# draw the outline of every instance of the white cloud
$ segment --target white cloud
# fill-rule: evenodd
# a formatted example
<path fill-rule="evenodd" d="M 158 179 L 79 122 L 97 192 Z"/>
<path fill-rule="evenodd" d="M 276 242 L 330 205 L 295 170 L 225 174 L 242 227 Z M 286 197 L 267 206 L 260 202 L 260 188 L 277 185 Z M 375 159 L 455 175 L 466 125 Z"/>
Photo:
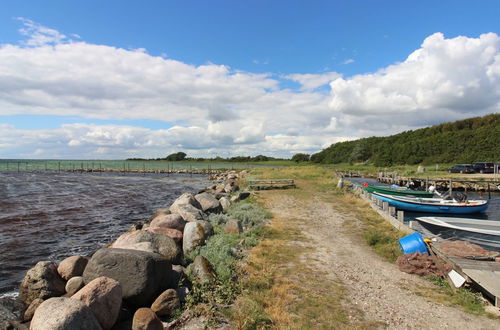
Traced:
<path fill-rule="evenodd" d="M 286 75 L 285 78 L 290 80 L 295 81 L 301 84 L 301 90 L 313 90 L 320 87 L 328 84 L 332 81 L 342 76 L 340 73 L 334 72 L 327 72 L 320 74 L 294 74 Z"/>
<path fill-rule="evenodd" d="M 298 82 L 301 86 L 297 90 L 280 88 L 280 82 L 275 75 L 239 71 L 224 65 L 209 64 L 197 66 L 159 56 L 152 56 L 143 49 L 131 50 L 70 40 L 62 34 L 28 20 L 22 20 L 28 41 L 20 45 L 6 44 L 0 46 L 0 122 L 3 115 L 31 115 L 74 116 L 75 122 L 55 129 L 26 130 L 0 123 L 0 152 L 1 157 L 94 158 L 158 157 L 171 152 L 182 150 L 193 156 L 265 154 L 288 157 L 297 152 L 313 153 L 334 142 L 372 135 L 383 135 L 432 124 L 499 111 L 500 73 L 499 37 L 492 33 L 476 38 L 461 37 L 447 40 L 440 34 L 432 35 L 404 61 L 382 69 L 375 73 L 345 78 L 335 72 L 316 74 L 290 74 L 279 78 Z M 175 126 L 168 129 L 157 130 L 120 124 L 120 120 L 143 120 L 158 120 Z M 113 120 L 115 125 L 82 124 L 78 118 Z M 317 89 L 330 83 L 332 94 Z"/>
<path fill-rule="evenodd" d="M 350 64 L 355 62 L 355 60 L 351 58 L 349 58 L 345 60 L 341 63 L 345 65 Z"/>
<path fill-rule="evenodd" d="M 424 40 L 421 48 L 415 51 L 403 62 L 392 65 L 373 74 L 360 75 L 347 79 L 339 78 L 331 83 L 332 93 L 331 107 L 334 111 L 353 116 L 378 116 L 378 120 L 384 122 L 388 117 L 399 119 L 399 123 L 404 121 L 416 123 L 423 119 L 437 118 L 451 120 L 500 111 L 499 63 L 500 37 L 493 33 L 484 34 L 477 38 L 458 37 L 446 40 L 441 33 L 435 33 Z M 412 120 L 411 117 L 419 117 Z"/>

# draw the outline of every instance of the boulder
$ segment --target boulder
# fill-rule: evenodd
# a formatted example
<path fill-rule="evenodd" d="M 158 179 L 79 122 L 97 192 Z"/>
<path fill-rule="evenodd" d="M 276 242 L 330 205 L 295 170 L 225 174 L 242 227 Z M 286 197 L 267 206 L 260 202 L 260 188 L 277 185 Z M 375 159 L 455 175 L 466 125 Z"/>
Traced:
<path fill-rule="evenodd" d="M 103 329 L 110 329 L 115 323 L 118 318 L 118 316 L 122 302 L 122 287 L 118 282 L 108 277 L 103 276 L 91 281 L 79 291 L 70 298 L 82 301 L 85 305 L 89 306 L 97 320 Z"/>
<path fill-rule="evenodd" d="M 229 219 L 224 226 L 224 231 L 225 233 L 236 234 L 243 232 L 243 227 L 240 220 L 235 219 Z"/>
<path fill-rule="evenodd" d="M 186 255 L 197 247 L 203 245 L 206 240 L 204 227 L 198 222 L 190 222 L 186 224 L 183 234 L 183 243 L 182 247 L 185 256 Z"/>
<path fill-rule="evenodd" d="M 23 317 L 23 321 L 27 322 L 31 320 L 37 308 L 42 304 L 44 300 L 39 298 L 38 298 L 34 300 L 33 300 L 24 313 Z"/>
<path fill-rule="evenodd" d="M 68 296 L 72 296 L 74 294 L 84 286 L 84 281 L 82 276 L 76 276 L 74 277 L 73 277 L 67 282 L 65 287 L 66 293 Z"/>
<path fill-rule="evenodd" d="M 176 243 L 180 243 L 182 240 L 183 236 L 182 232 L 176 229 L 167 228 L 163 227 L 148 227 L 148 228 L 144 230 L 146 231 L 158 234 L 164 235 L 173 239 Z"/>
<path fill-rule="evenodd" d="M 58 273 L 56 266 L 53 262 L 47 261 L 40 261 L 32 268 L 28 270 L 20 286 L 19 293 L 19 297 L 28 307 L 34 299 L 40 298 L 45 300 L 52 297 L 61 296 L 65 293 L 65 283 Z"/>
<path fill-rule="evenodd" d="M 157 316 L 154 311 L 149 308 L 139 308 L 135 313 L 133 318 L 132 325 L 132 330 L 164 330 L 163 324 Z"/>
<path fill-rule="evenodd" d="M 75 276 L 81 276 L 88 262 L 88 258 L 81 256 L 72 256 L 62 260 L 57 269 L 58 273 L 64 280 L 68 280 Z"/>
<path fill-rule="evenodd" d="M 71 297 L 73 299 L 77 299 L 81 301 L 91 309 L 103 329 L 109 329 L 116 323 L 119 313 L 122 300 L 122 288 L 119 282 L 113 279 L 103 276 L 93 280 Z"/>
<path fill-rule="evenodd" d="M 174 208 L 176 209 L 170 209 L 174 212 L 178 214 L 182 217 L 184 221 L 189 222 L 200 220 L 205 220 L 206 217 L 204 213 L 199 209 L 189 204 L 184 204 L 182 205 L 178 205 Z"/>
<path fill-rule="evenodd" d="M 147 306 L 157 296 L 168 282 L 168 277 L 171 271 L 171 263 L 166 259 L 158 254 L 135 250 L 107 248 L 102 248 L 95 253 L 90 260 L 83 274 L 84 280 L 87 284 L 98 277 L 105 276 L 113 279 L 117 281 L 121 284 L 123 293 L 123 299 L 132 306 Z"/>
<path fill-rule="evenodd" d="M 100 330 L 102 329 L 89 307 L 79 300 L 62 297 L 55 298 L 51 298 L 45 301 L 36 309 L 30 325 L 30 329 L 35 330 Z"/>
<path fill-rule="evenodd" d="M 205 236 L 205 238 L 207 238 L 212 235 L 213 235 L 214 232 L 212 224 L 208 221 L 202 220 L 198 220 L 197 223 L 201 224 L 204 230 Z"/>
<path fill-rule="evenodd" d="M 231 204 L 228 198 L 226 197 L 221 197 L 219 200 L 220 203 L 223 210 L 224 211 L 225 211 L 229 208 Z"/>
<path fill-rule="evenodd" d="M 225 193 L 225 186 L 223 185 L 217 185 L 215 189 L 215 193 L 217 194 L 218 193 Z"/>
<path fill-rule="evenodd" d="M 180 300 L 176 290 L 174 289 L 169 289 L 165 291 L 159 296 L 158 296 L 151 306 L 151 310 L 152 310 L 160 317 L 165 316 L 169 316 L 172 312 L 180 307 Z"/>
<path fill-rule="evenodd" d="M 176 229 L 182 232 L 186 223 L 186 222 L 182 217 L 181 215 L 176 213 L 171 213 L 173 214 L 161 214 L 153 218 L 150 223 L 150 227 L 160 227 L 165 228 Z"/>
<path fill-rule="evenodd" d="M 251 193 L 247 191 L 242 191 L 244 192 L 240 192 L 238 195 L 240 201 L 243 200 L 248 199 L 246 198 L 250 197 Z"/>
<path fill-rule="evenodd" d="M 194 261 L 190 266 L 190 272 L 194 279 L 202 283 L 211 282 L 215 277 L 213 268 L 209 261 L 204 257 L 200 255 L 197 255 L 194 260 Z"/>
<path fill-rule="evenodd" d="M 179 263 L 181 256 L 181 251 L 179 247 L 173 239 L 162 234 L 159 234 L 148 231 L 132 231 L 134 232 L 129 232 L 122 235 L 109 247 L 113 248 L 124 249 L 139 250 L 149 252 L 157 253 L 165 257 L 169 261 L 173 263 Z M 142 243 L 144 244 L 137 244 Z"/>
<path fill-rule="evenodd" d="M 150 217 L 148 221 L 149 222 L 150 222 L 155 218 L 162 215 L 167 215 L 171 213 L 171 211 L 167 208 L 163 208 L 155 211 Z"/>
<path fill-rule="evenodd" d="M 21 319 L 23 312 L 25 308 L 23 302 L 18 299 L 13 298 L 8 296 L 0 298 L 0 326 L 4 324 L 8 324 L 8 321 L 17 320 Z M 0 329 L 4 329 L 1 326 Z"/>
<path fill-rule="evenodd" d="M 239 190 L 239 186 L 236 183 L 232 182 L 227 184 L 226 184 L 224 189 L 226 193 L 230 193 L 235 192 Z"/>
<path fill-rule="evenodd" d="M 202 193 L 201 193 L 194 196 L 201 206 L 203 212 L 212 213 L 219 213 L 222 211 L 222 207 L 220 204 L 219 200 L 216 199 L 214 195 L 206 192 Z"/>
<path fill-rule="evenodd" d="M 174 201 L 170 208 L 169 208 L 171 212 L 176 212 L 175 209 L 177 206 L 184 205 L 190 205 L 200 210 L 202 209 L 202 208 L 199 202 L 195 199 L 193 195 L 189 193 L 184 193 Z"/>

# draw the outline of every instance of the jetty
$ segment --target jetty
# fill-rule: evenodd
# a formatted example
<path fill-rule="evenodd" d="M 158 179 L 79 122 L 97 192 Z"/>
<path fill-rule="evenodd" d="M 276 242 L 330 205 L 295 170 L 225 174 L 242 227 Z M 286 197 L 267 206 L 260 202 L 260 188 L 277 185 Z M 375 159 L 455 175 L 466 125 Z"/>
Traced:
<path fill-rule="evenodd" d="M 296 186 L 293 179 L 264 179 L 260 180 L 248 180 L 248 188 L 252 190 L 260 190 L 281 189 L 285 189 L 296 188 Z"/>

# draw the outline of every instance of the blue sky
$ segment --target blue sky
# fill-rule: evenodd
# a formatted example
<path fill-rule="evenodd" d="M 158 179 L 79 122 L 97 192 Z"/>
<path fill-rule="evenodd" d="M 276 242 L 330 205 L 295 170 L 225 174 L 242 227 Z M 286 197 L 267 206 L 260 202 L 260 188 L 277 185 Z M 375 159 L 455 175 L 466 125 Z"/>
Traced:
<path fill-rule="evenodd" d="M 498 42 L 500 1 L 144 1 L 18 1 L 4 0 L 0 6 L 0 86 L 9 86 L 0 96 L 0 120 L 4 133 L 0 135 L 0 158 L 123 158 L 132 156 L 157 157 L 181 149 L 200 156 L 265 153 L 285 157 L 301 152 L 313 153 L 334 142 L 367 136 L 392 134 L 400 131 L 499 111 L 498 78 Z M 447 63 L 465 67 L 460 77 Z M 377 118 L 378 126 L 373 128 L 373 118 Z"/>

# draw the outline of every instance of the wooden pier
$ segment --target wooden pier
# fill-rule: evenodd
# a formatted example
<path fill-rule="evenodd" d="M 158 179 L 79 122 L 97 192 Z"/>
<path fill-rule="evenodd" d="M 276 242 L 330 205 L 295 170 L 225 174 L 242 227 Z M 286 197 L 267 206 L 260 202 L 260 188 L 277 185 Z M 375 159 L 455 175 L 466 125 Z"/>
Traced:
<path fill-rule="evenodd" d="M 260 190 L 281 189 L 285 189 L 296 188 L 296 186 L 293 179 L 264 179 L 262 180 L 249 180 L 248 183 L 248 188 L 254 190 Z"/>

